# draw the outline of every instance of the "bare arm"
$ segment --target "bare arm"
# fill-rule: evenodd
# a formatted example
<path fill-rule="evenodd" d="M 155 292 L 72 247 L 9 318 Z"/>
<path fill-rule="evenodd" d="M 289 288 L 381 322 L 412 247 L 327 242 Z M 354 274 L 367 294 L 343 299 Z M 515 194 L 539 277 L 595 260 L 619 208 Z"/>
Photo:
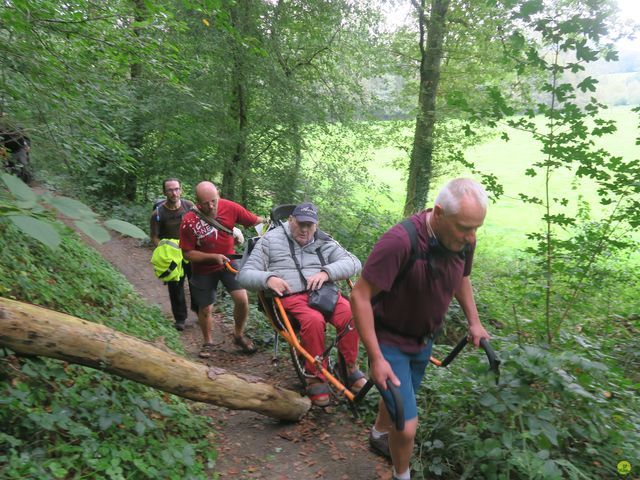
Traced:
<path fill-rule="evenodd" d="M 458 288 L 455 293 L 455 297 L 462 308 L 468 322 L 470 335 L 475 346 L 478 347 L 479 343 L 482 338 L 491 338 L 481 323 L 473 295 L 472 285 L 469 276 L 464 276 Z"/>
<path fill-rule="evenodd" d="M 155 213 L 151 216 L 150 221 L 150 238 L 153 245 L 157 247 L 160 241 L 158 231 L 159 233 L 159 221 L 158 221 L 156 213 Z"/>
<path fill-rule="evenodd" d="M 356 328 L 367 351 L 370 363 L 371 377 L 377 385 L 386 390 L 386 380 L 390 379 L 396 386 L 400 386 L 400 382 L 393 372 L 389 364 L 385 359 L 382 354 L 375 331 L 373 309 L 371 303 L 371 299 L 380 292 L 380 289 L 360 276 L 351 293 L 350 301 L 355 322 Z"/>

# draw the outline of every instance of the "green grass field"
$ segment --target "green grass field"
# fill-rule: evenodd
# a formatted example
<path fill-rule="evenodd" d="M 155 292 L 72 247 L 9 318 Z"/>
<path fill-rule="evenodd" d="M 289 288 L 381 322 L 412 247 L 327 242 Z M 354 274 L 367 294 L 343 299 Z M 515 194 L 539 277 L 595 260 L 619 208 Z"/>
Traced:
<path fill-rule="evenodd" d="M 485 237 L 493 246 L 502 245 L 509 250 L 526 245 L 526 233 L 540 229 L 542 212 L 539 207 L 525 203 L 518 198 L 519 193 L 541 196 L 544 192 L 544 181 L 542 177 L 529 178 L 524 173 L 533 163 L 542 159 L 540 147 L 529 134 L 507 129 L 510 141 L 495 138 L 467 150 L 466 155 L 483 172 L 495 174 L 503 185 L 505 193 L 495 204 L 490 205 L 485 225 L 479 233 L 481 246 Z M 400 215 L 405 196 L 406 172 L 393 166 L 394 161 L 408 155 L 401 150 L 394 148 L 384 148 L 372 152 L 372 158 L 369 168 L 371 174 L 389 186 L 392 198 L 384 203 L 386 207 Z M 617 107 L 609 109 L 606 115 L 617 122 L 618 131 L 602 140 L 599 145 L 615 155 L 619 155 L 627 160 L 640 158 L 640 146 L 635 145 L 636 136 L 640 136 L 638 116 L 628 107 Z M 575 212 L 580 197 L 588 201 L 594 218 L 601 218 L 602 210 L 597 201 L 592 182 L 577 180 L 573 171 L 562 170 L 554 173 L 551 183 L 554 196 L 568 198 L 570 202 L 568 208 L 571 213 Z M 469 173 L 459 169 L 431 186 L 431 199 L 449 178 Z"/>

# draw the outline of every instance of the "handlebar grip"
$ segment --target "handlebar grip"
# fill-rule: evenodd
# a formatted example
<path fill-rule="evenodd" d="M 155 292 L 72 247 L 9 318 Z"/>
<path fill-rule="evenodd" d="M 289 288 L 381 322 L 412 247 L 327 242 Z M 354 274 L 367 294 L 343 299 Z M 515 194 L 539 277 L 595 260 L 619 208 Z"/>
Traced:
<path fill-rule="evenodd" d="M 372 379 L 368 379 L 366 383 L 360 391 L 356 395 L 353 400 L 353 403 L 357 403 L 361 401 L 367 394 L 369 391 L 375 384 Z"/>
<path fill-rule="evenodd" d="M 395 427 L 397 431 L 403 431 L 405 425 L 404 412 L 404 408 L 403 399 L 399 389 L 398 389 L 388 378 L 386 382 L 387 387 L 391 394 L 394 400 L 395 410 Z"/>
<path fill-rule="evenodd" d="M 488 359 L 490 366 L 490 370 L 495 374 L 496 378 L 496 384 L 498 383 L 499 375 L 499 366 L 501 362 L 497 357 L 489 342 L 485 337 L 480 340 L 480 345 L 484 350 Z"/>
<path fill-rule="evenodd" d="M 441 367 L 446 367 L 458 354 L 466 345 L 468 341 L 468 337 L 465 335 L 458 343 L 454 348 L 441 363 Z"/>

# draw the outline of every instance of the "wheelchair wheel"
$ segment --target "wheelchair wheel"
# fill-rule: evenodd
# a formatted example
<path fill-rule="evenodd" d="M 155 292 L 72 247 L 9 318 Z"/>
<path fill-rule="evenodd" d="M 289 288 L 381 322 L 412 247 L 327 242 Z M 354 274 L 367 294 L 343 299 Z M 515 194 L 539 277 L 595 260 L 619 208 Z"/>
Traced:
<path fill-rule="evenodd" d="M 289 346 L 289 351 L 291 358 L 293 366 L 300 381 L 303 388 L 306 388 L 307 382 L 307 376 L 305 366 L 305 360 L 297 351 L 293 346 Z"/>
<path fill-rule="evenodd" d="M 344 384 L 347 378 L 347 369 L 346 362 L 341 353 L 336 350 L 337 354 L 337 359 L 333 355 L 328 358 L 327 370 Z M 313 377 L 313 376 L 307 373 L 305 366 L 305 358 L 297 352 L 293 346 L 289 346 L 289 351 L 294 368 L 303 388 L 306 388 L 307 384 L 307 379 Z M 331 388 L 333 384 L 329 384 Z M 333 392 L 338 396 L 337 392 Z"/>
<path fill-rule="evenodd" d="M 342 384 L 346 386 L 347 376 L 348 376 L 347 369 L 347 365 L 346 361 L 341 353 L 336 349 L 336 358 L 332 357 L 329 362 L 329 370 Z M 334 391 L 335 397 L 340 397 L 341 393 Z M 333 386 L 331 383 L 330 386 L 333 390 Z"/>

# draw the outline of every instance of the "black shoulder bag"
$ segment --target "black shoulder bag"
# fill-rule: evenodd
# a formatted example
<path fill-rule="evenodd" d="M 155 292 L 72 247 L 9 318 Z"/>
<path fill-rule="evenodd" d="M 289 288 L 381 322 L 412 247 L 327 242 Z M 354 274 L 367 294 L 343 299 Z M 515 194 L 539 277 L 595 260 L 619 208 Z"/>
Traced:
<path fill-rule="evenodd" d="M 334 283 L 327 280 L 319 289 L 309 291 L 308 305 L 326 315 L 329 315 L 333 313 L 339 297 L 339 287 Z M 292 257 L 300 276 L 302 283 L 306 287 L 307 281 L 303 274 L 295 253 L 293 242 L 287 235 Z M 315 250 L 318 256 L 323 267 L 326 263 L 322 255 L 319 250 Z"/>

